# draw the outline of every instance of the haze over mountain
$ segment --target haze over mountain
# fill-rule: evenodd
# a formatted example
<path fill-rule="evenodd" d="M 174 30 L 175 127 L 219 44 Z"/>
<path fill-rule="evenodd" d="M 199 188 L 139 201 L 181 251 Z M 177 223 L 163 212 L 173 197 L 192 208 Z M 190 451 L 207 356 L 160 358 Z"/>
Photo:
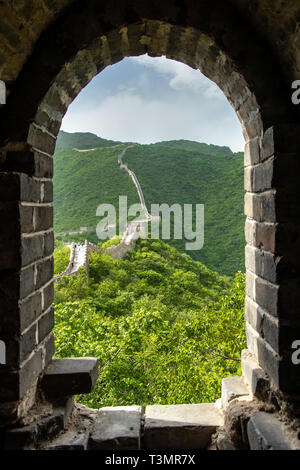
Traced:
<path fill-rule="evenodd" d="M 137 176 L 142 188 L 148 210 L 152 209 L 150 204 L 205 204 L 205 240 L 203 250 L 187 252 L 192 258 L 202 262 L 210 268 L 223 274 L 232 276 L 236 271 L 244 269 L 244 232 L 243 193 L 243 153 L 234 153 L 228 148 L 184 140 L 179 140 L 146 145 L 137 145 L 127 150 L 123 160 Z M 119 195 L 128 195 L 128 206 L 139 201 L 135 186 L 125 171 L 119 170 L 118 157 L 126 144 L 118 142 L 105 140 L 91 133 L 71 133 L 60 132 L 54 158 L 55 171 L 54 182 L 55 233 L 70 230 L 77 230 L 83 226 L 96 226 L 100 219 L 96 215 L 96 209 L 100 203 L 109 203 L 118 208 Z M 185 240 L 165 240 L 181 251 L 185 250 Z M 84 152 L 73 149 L 97 149 Z"/>

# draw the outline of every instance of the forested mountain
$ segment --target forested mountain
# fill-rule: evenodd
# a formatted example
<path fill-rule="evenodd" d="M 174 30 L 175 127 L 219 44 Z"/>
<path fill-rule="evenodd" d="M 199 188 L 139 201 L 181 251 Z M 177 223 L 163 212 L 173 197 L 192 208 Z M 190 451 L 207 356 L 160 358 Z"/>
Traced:
<path fill-rule="evenodd" d="M 79 132 L 73 133 L 68 133 L 60 130 L 57 140 L 57 148 L 72 148 L 83 149 L 101 147 L 105 147 L 117 145 L 119 142 L 103 139 L 91 133 L 83 133 Z"/>
<path fill-rule="evenodd" d="M 243 202 L 243 153 L 234 153 L 227 147 L 221 147 L 182 140 L 146 145 L 137 145 L 127 150 L 123 160 L 137 176 L 141 185 L 149 212 L 152 204 L 205 204 L 204 248 L 200 250 L 186 252 L 195 260 L 201 261 L 210 268 L 222 274 L 233 276 L 236 271 L 244 269 L 244 225 Z M 69 134 L 61 131 L 58 138 L 54 161 L 55 166 L 54 187 L 55 233 L 71 230 L 77 230 L 83 226 L 96 226 L 100 219 L 96 215 L 97 206 L 102 203 L 110 203 L 118 207 L 119 195 L 128 195 L 128 205 L 139 202 L 136 188 L 126 172 L 118 166 L 118 157 L 127 144 L 105 140 L 89 133 L 81 133 Z M 186 240 L 172 240 L 166 242 L 184 252 Z M 86 152 L 73 149 L 95 149 Z"/>

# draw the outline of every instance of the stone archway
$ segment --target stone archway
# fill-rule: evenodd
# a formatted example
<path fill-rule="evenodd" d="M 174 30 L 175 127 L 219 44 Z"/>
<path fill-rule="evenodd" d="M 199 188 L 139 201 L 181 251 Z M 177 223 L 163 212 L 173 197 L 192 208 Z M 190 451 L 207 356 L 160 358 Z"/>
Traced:
<path fill-rule="evenodd" d="M 4 414 L 20 415 L 34 400 L 37 380 L 51 360 L 54 350 L 53 329 L 54 313 L 51 305 L 53 298 L 53 261 L 52 156 L 62 118 L 71 102 L 88 82 L 103 69 L 125 57 L 147 53 L 152 56 L 165 55 L 199 69 L 221 88 L 235 110 L 242 124 L 245 141 L 245 187 L 247 293 L 246 310 L 248 348 L 252 356 L 269 378 L 274 389 L 292 397 L 299 395 L 300 375 L 297 367 L 291 360 L 293 342 L 300 334 L 298 311 L 299 291 L 299 262 L 294 254 L 299 252 L 298 197 L 297 179 L 299 136 L 298 110 L 292 105 L 287 79 L 271 47 L 238 9 L 221 1 L 215 1 L 213 10 L 209 1 L 198 2 L 150 2 L 148 6 L 137 2 L 102 2 L 102 7 L 95 0 L 88 2 L 74 2 L 41 35 L 15 81 L 8 88 L 8 102 L 0 111 L 2 165 L 0 193 L 3 228 L 1 246 L 3 255 L 0 262 L 0 296 L 4 314 L 1 326 L 1 337 L 7 345 L 7 364 L 1 374 L 4 385 L 0 393 Z M 251 376 L 251 385 L 256 393 L 256 378 Z"/>

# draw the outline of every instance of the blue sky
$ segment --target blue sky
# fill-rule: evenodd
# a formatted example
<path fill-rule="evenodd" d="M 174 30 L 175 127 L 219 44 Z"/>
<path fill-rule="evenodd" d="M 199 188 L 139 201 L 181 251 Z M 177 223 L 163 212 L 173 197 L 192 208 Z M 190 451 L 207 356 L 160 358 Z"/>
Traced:
<path fill-rule="evenodd" d="M 165 140 L 185 139 L 219 145 L 227 145 L 234 151 L 243 151 L 244 146 L 241 125 L 234 111 L 219 88 L 199 71 L 165 57 L 153 58 L 146 56 L 126 58 L 114 65 L 108 67 L 90 82 L 70 106 L 62 124 L 62 130 L 69 132 L 92 132 L 103 138 L 122 141 L 130 141 L 147 144 Z"/>

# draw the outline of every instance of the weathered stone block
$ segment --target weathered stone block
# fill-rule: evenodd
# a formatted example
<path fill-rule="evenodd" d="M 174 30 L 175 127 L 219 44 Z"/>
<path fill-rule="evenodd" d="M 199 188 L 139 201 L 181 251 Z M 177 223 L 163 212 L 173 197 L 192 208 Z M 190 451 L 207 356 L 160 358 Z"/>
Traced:
<path fill-rule="evenodd" d="M 32 145 L 36 150 L 40 150 L 52 156 L 55 150 L 56 140 L 52 135 L 45 131 L 39 128 L 38 128 L 34 123 L 30 125 L 27 141 L 29 145 Z"/>
<path fill-rule="evenodd" d="M 52 203 L 53 199 L 53 184 L 52 180 L 47 180 L 49 181 L 44 181 L 43 186 L 43 195 L 42 202 L 46 204 L 47 203 Z"/>
<path fill-rule="evenodd" d="M 39 152 L 35 152 L 34 154 L 34 158 L 35 166 L 34 174 L 36 177 L 45 178 L 52 178 L 53 176 L 53 158 Z"/>
<path fill-rule="evenodd" d="M 36 114 L 35 119 L 36 124 L 47 129 L 48 132 L 53 135 L 57 135 L 60 129 L 63 116 L 62 114 L 48 107 L 43 103 L 39 108 Z"/>
<path fill-rule="evenodd" d="M 280 124 L 276 126 L 271 127 L 264 133 L 262 147 L 262 158 L 266 159 L 278 152 L 287 153 L 291 153 L 298 152 L 300 143 L 299 140 L 300 131 L 298 123 L 293 123 L 289 124 Z"/>
<path fill-rule="evenodd" d="M 41 287 L 46 284 L 52 279 L 54 270 L 54 262 L 53 257 L 52 257 L 45 260 L 38 263 L 37 262 L 36 268 L 37 272 L 36 279 L 36 284 L 35 284 L 37 289 Z"/>
<path fill-rule="evenodd" d="M 35 269 L 34 265 L 32 265 L 27 268 L 25 268 L 21 270 L 20 279 L 20 299 L 24 299 L 35 291 Z"/>
<path fill-rule="evenodd" d="M 129 406 L 127 407 L 105 407 L 100 409 L 92 430 L 89 441 L 89 449 L 94 450 L 140 450 L 140 433 L 142 413 L 142 408 L 139 406 Z"/>
<path fill-rule="evenodd" d="M 243 382 L 242 377 L 235 376 L 237 377 L 229 377 L 222 379 L 222 406 L 225 411 L 229 403 L 229 402 L 236 398 L 245 396 L 246 398 L 249 394 L 249 391 Z"/>
<path fill-rule="evenodd" d="M 36 446 L 47 439 L 51 439 L 59 433 L 63 428 L 63 414 L 58 413 L 40 419 L 27 426 L 10 430 L 6 432 L 4 444 L 5 450 L 19 450 L 36 449 Z"/>
<path fill-rule="evenodd" d="M 52 229 L 50 232 L 44 234 L 44 247 L 43 256 L 46 257 L 47 257 L 53 253 L 54 249 L 54 233 Z"/>
<path fill-rule="evenodd" d="M 278 318 L 275 318 L 266 312 L 257 304 L 249 298 L 247 296 L 245 304 L 245 317 L 247 322 L 268 342 L 277 353 L 279 353 L 279 323 Z"/>
<path fill-rule="evenodd" d="M 292 349 L 292 345 L 283 358 L 280 357 L 268 343 L 268 342 L 261 338 L 257 332 L 251 328 L 250 324 L 246 324 L 247 345 L 249 350 L 255 357 L 260 365 L 272 380 L 275 386 L 282 391 L 291 395 L 295 395 L 299 394 L 300 380 L 299 365 L 292 362 L 292 355 L 296 351 Z"/>
<path fill-rule="evenodd" d="M 41 202 L 52 202 L 53 198 L 53 184 L 51 180 L 46 180 L 46 181 L 33 177 L 29 176 L 24 173 L 3 173 L 0 174 L 0 201 L 11 201 L 34 202 L 34 203 Z M 45 197 L 41 197 L 43 193 Z"/>
<path fill-rule="evenodd" d="M 249 141 L 245 144 L 244 159 L 244 163 L 245 167 L 255 165 L 259 163 L 260 161 L 260 138 L 256 138 Z"/>
<path fill-rule="evenodd" d="M 274 316 L 278 316 L 278 306 L 279 286 L 271 283 L 263 279 L 248 271 L 247 270 L 246 279 L 246 294 L 260 306 L 270 314 Z"/>
<path fill-rule="evenodd" d="M 250 218 L 260 222 L 276 222 L 275 195 L 273 189 L 263 193 L 245 193 L 245 215 Z"/>
<path fill-rule="evenodd" d="M 66 451 L 67 450 L 80 451 L 87 450 L 89 437 L 89 427 L 90 423 L 89 420 L 83 420 L 76 428 L 72 428 L 55 439 L 52 443 L 45 446 L 44 450 Z"/>
<path fill-rule="evenodd" d="M 45 310 L 49 308 L 51 305 L 54 299 L 54 282 L 52 281 L 44 288 L 42 292 L 43 298 L 43 307 Z"/>
<path fill-rule="evenodd" d="M 55 352 L 55 341 L 53 332 L 51 332 L 49 336 L 43 342 L 43 367 L 46 368 L 51 361 L 53 356 Z"/>
<path fill-rule="evenodd" d="M 21 331 L 22 331 L 32 324 L 41 313 L 42 311 L 42 299 L 41 292 L 35 292 L 34 294 L 20 302 L 19 310 L 20 326 Z"/>
<path fill-rule="evenodd" d="M 274 415 L 263 412 L 255 412 L 249 421 L 247 428 L 249 442 L 251 450 L 292 450 L 293 448 L 292 443 L 285 433 L 283 424 Z"/>
<path fill-rule="evenodd" d="M 248 245 L 245 250 L 245 254 L 246 266 L 251 272 L 261 277 L 262 278 L 275 284 L 277 281 L 278 275 L 277 268 L 280 261 L 280 258 L 265 251 Z"/>
<path fill-rule="evenodd" d="M 259 365 L 255 357 L 251 354 L 249 350 L 242 350 L 242 360 L 241 364 L 243 375 L 244 380 L 248 386 L 251 393 L 259 399 L 264 401 L 268 399 L 270 390 L 270 381 L 264 371 Z"/>
<path fill-rule="evenodd" d="M 19 375 L 19 382 L 20 386 L 19 391 L 19 397 L 22 398 L 26 393 L 29 388 L 38 377 L 41 373 L 43 369 L 42 348 L 38 348 L 34 353 L 28 361 L 24 364 L 20 370 Z"/>
<path fill-rule="evenodd" d="M 31 177 L 28 176 L 24 174 L 20 175 L 21 180 L 21 184 L 20 199 L 18 200 L 25 202 L 42 202 L 41 192 L 42 182 L 38 179 Z"/>
<path fill-rule="evenodd" d="M 53 414 L 38 421 L 38 438 L 39 442 L 46 440 L 49 440 L 58 434 L 62 430 L 64 429 L 64 417 L 63 413 L 59 411 Z"/>
<path fill-rule="evenodd" d="M 22 266 L 25 266 L 43 257 L 43 251 L 44 246 L 43 241 L 43 237 L 41 236 L 28 236 L 22 239 Z"/>
<path fill-rule="evenodd" d="M 25 206 L 20 204 L 20 222 L 21 230 L 23 234 L 27 233 L 31 233 L 35 231 L 34 224 L 34 206 Z"/>
<path fill-rule="evenodd" d="M 31 424 L 31 425 L 20 428 L 13 429 L 7 432 L 5 436 L 4 447 L 5 450 L 23 450 L 32 449 L 36 446 L 38 437 L 38 427 L 36 423 Z"/>
<path fill-rule="evenodd" d="M 265 191 L 271 189 L 275 187 L 273 179 L 274 167 L 274 159 L 272 158 L 265 162 L 254 166 L 250 166 L 245 168 L 244 177 L 244 182 L 245 190 L 254 193 Z"/>
<path fill-rule="evenodd" d="M 35 209 L 34 216 L 35 214 L 34 223 L 34 227 L 36 232 L 47 230 L 53 227 L 53 207 L 51 206 L 37 206 Z"/>
<path fill-rule="evenodd" d="M 55 397 L 87 393 L 91 392 L 95 385 L 98 375 L 98 360 L 94 358 L 67 358 L 63 359 L 54 359 L 50 364 L 46 370 L 42 382 L 42 387 L 48 397 Z"/>
<path fill-rule="evenodd" d="M 29 355 L 34 349 L 36 345 L 36 340 L 37 334 L 36 336 L 37 325 L 33 324 L 26 332 L 21 335 L 20 340 L 20 355 L 19 359 L 22 363 Z"/>
<path fill-rule="evenodd" d="M 39 319 L 38 324 L 38 340 L 39 344 L 46 336 L 48 336 L 53 329 L 55 320 L 54 317 L 54 310 L 55 309 L 51 308 Z"/>
<path fill-rule="evenodd" d="M 251 219 L 247 218 L 245 228 L 245 232 L 246 240 L 249 245 L 257 247 L 262 249 L 268 252 L 275 253 L 276 241 L 277 225 L 273 223 L 259 223 Z"/>
<path fill-rule="evenodd" d="M 162 405 L 147 406 L 145 413 L 144 439 L 145 449 L 206 449 L 210 443 L 212 434 L 215 433 L 218 427 L 223 425 L 223 419 L 222 415 L 213 404 L 195 404 L 193 405 Z"/>

